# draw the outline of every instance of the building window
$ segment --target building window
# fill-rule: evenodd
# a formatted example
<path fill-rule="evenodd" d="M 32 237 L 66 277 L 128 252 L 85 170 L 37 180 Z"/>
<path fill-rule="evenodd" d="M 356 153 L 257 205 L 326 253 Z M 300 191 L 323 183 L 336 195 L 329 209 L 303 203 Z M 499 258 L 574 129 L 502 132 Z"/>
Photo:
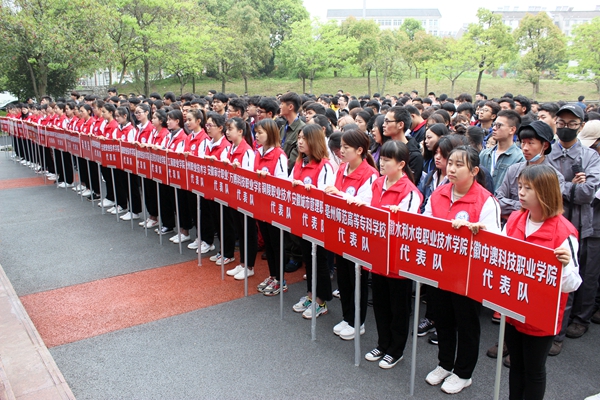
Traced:
<path fill-rule="evenodd" d="M 403 20 L 394 20 L 393 23 L 394 26 L 401 26 L 403 22 Z"/>
<path fill-rule="evenodd" d="M 391 26 L 392 22 L 393 21 L 389 20 L 385 19 L 387 20 L 379 20 L 379 24 L 382 26 Z"/>

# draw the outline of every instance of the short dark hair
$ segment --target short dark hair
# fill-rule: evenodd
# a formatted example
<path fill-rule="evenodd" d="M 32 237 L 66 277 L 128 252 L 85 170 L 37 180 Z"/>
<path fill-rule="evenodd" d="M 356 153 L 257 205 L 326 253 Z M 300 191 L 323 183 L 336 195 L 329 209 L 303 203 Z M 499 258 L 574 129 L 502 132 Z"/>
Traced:
<path fill-rule="evenodd" d="M 522 107 L 525 107 L 525 114 L 529 113 L 531 109 L 531 104 L 528 98 L 524 96 L 520 95 L 517 96 L 513 98 L 513 101 L 516 102 L 520 103 Z"/>
<path fill-rule="evenodd" d="M 442 104 L 442 109 L 447 111 L 452 114 L 456 112 L 456 108 L 453 103 L 449 102 L 446 102 Z"/>
<path fill-rule="evenodd" d="M 473 101 L 473 99 L 471 95 L 467 93 L 461 93 L 456 99 L 457 101 L 464 102 L 472 103 Z"/>
<path fill-rule="evenodd" d="M 410 105 L 403 107 L 411 114 L 413 114 L 419 116 L 421 115 L 419 110 L 415 107 L 411 105 Z"/>
<path fill-rule="evenodd" d="M 578 101 L 581 102 L 585 99 L 585 96 L 582 95 L 578 97 Z"/>
<path fill-rule="evenodd" d="M 516 105 L 512 98 L 504 97 L 500 99 L 499 99 L 497 103 L 499 104 L 504 103 L 508 103 L 511 110 L 514 110 L 516 107 Z"/>
<path fill-rule="evenodd" d="M 228 103 L 229 99 L 229 97 L 225 94 L 220 92 L 213 95 L 213 101 L 216 100 L 218 100 L 224 103 Z"/>
<path fill-rule="evenodd" d="M 259 101 L 258 107 L 265 110 L 267 114 L 268 113 L 271 112 L 273 117 L 274 117 L 278 114 L 279 108 L 279 104 L 274 98 L 264 97 Z"/>
<path fill-rule="evenodd" d="M 493 101 L 487 101 L 481 106 L 480 104 L 480 107 L 487 106 L 491 108 L 492 110 L 492 114 L 497 116 L 501 108 L 499 104 Z"/>
<path fill-rule="evenodd" d="M 176 100 L 176 97 L 174 93 L 172 92 L 166 92 L 164 95 L 164 99 L 167 100 L 167 99 L 173 102 L 177 101 Z"/>
<path fill-rule="evenodd" d="M 279 100 L 283 103 L 283 102 L 292 104 L 294 109 L 294 112 L 298 112 L 302 104 L 302 102 L 301 98 L 297 93 L 293 92 L 287 92 L 281 96 Z"/>
<path fill-rule="evenodd" d="M 465 111 L 468 112 L 470 116 L 473 116 L 475 114 L 473 106 L 470 102 L 464 102 L 459 105 L 456 110 L 457 113 L 461 113 Z"/>
<path fill-rule="evenodd" d="M 504 117 L 508 120 L 509 120 L 513 127 L 514 126 L 518 130 L 521 124 L 521 118 L 519 114 L 516 111 L 512 110 L 502 110 L 498 112 L 497 117 Z"/>
<path fill-rule="evenodd" d="M 240 98 L 234 98 L 230 100 L 229 99 L 228 106 L 231 107 L 237 111 L 239 111 L 241 116 L 243 116 L 245 112 L 247 107 L 247 103 L 244 99 Z"/>
<path fill-rule="evenodd" d="M 311 110 L 320 115 L 326 115 L 326 111 L 325 107 L 321 104 L 316 102 L 312 102 L 314 103 L 309 104 L 303 108 L 306 110 Z"/>
<path fill-rule="evenodd" d="M 559 108 L 558 104 L 551 102 L 547 102 L 539 105 L 538 109 L 538 113 L 540 111 L 545 111 L 549 113 L 552 117 L 555 117 L 557 112 L 558 112 Z"/>
<path fill-rule="evenodd" d="M 410 128 L 412 124 L 412 120 L 411 116 L 409 112 L 405 107 L 396 106 L 391 108 L 386 112 L 390 112 L 394 114 L 394 120 L 397 122 L 403 122 L 404 124 L 404 132 L 406 132 Z"/>

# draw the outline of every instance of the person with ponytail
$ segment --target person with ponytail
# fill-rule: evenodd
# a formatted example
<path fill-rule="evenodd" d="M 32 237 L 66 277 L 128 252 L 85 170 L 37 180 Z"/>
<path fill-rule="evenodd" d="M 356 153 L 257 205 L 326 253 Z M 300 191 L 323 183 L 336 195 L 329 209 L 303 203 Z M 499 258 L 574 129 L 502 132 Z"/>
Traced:
<path fill-rule="evenodd" d="M 101 139 L 112 138 L 112 134 L 118 128 L 118 123 L 115 118 L 116 108 L 113 104 L 106 103 L 101 106 L 102 117 L 105 122 L 98 127 L 97 135 Z M 106 185 L 106 197 L 99 204 L 99 206 L 110 207 L 108 212 L 116 211 L 117 209 L 116 199 L 113 187 L 113 181 L 110 169 L 104 166 L 101 166 L 101 173 Z"/>
<path fill-rule="evenodd" d="M 441 390 L 451 394 L 458 393 L 473 383 L 471 378 L 477 362 L 479 353 L 481 304 L 473 299 L 445 290 L 440 289 L 428 294 L 428 307 L 432 307 L 433 314 L 436 319 L 436 327 L 438 338 L 438 353 L 439 365 L 427 375 L 426 382 L 432 385 L 442 384 Z M 500 206 L 491 193 L 485 189 L 485 176 L 479 168 L 479 156 L 476 150 L 470 147 L 460 146 L 452 150 L 448 158 L 446 170 L 449 184 L 439 186 L 431 195 L 425 209 L 424 215 L 451 221 L 454 228 L 459 229 L 465 225 L 475 235 L 482 229 L 496 233 L 500 233 Z"/>
<path fill-rule="evenodd" d="M 314 187 L 322 190 L 335 183 L 335 173 L 327 157 L 327 146 L 325 136 L 319 125 L 309 124 L 301 128 L 297 140 L 298 156 L 289 175 L 293 186 L 303 185 L 307 191 Z M 316 317 L 328 313 L 326 301 L 331 300 L 332 296 L 330 274 L 326 253 L 323 247 L 317 246 L 317 277 L 312 277 L 312 268 L 311 243 L 301 238 L 301 249 L 303 261 L 306 266 L 307 284 L 307 295 L 302 297 L 293 307 L 294 311 L 302 314 L 305 319 L 312 319 L 311 305 L 313 300 L 313 294 L 316 302 Z M 317 293 L 312 294 L 312 279 L 317 279 Z"/>
<path fill-rule="evenodd" d="M 383 369 L 393 368 L 402 358 L 409 333 L 412 291 L 412 281 L 404 278 L 372 274 L 373 309 L 378 333 L 378 346 L 365 355 L 365 359 L 372 362 L 379 361 L 378 366 Z M 372 184 L 372 194 L 370 205 L 375 208 L 388 209 L 392 212 L 401 211 L 418 214 L 423 197 L 414 184 L 414 176 L 410 167 L 410 151 L 406 144 L 400 141 L 391 140 L 384 143 L 380 150 L 380 171 L 382 175 Z"/>
<path fill-rule="evenodd" d="M 146 104 L 141 104 L 137 105 L 134 113 L 136 118 L 138 122 L 137 129 L 137 133 L 134 141 L 138 143 L 145 144 L 150 143 L 150 137 L 153 131 L 153 126 L 150 120 L 151 118 L 151 114 L 150 107 Z"/>
<path fill-rule="evenodd" d="M 369 137 L 360 130 L 349 130 L 343 133 L 341 140 L 340 154 L 342 163 L 339 168 L 336 177 L 335 184 L 325 188 L 325 193 L 340 196 L 346 199 L 353 199 L 368 204 L 372 201 L 372 184 L 380 176 L 375 167 L 374 161 L 369 151 Z M 355 288 L 354 263 L 337 254 L 336 260 L 338 288 L 342 305 L 342 321 L 333 327 L 333 333 L 345 340 L 353 340 L 355 335 L 354 318 L 355 301 L 354 296 Z M 361 269 L 360 326 L 360 334 L 364 334 L 364 322 L 366 318 L 368 294 L 368 271 Z"/>
<path fill-rule="evenodd" d="M 133 219 L 137 220 L 142 210 L 139 177 L 134 174 L 129 174 L 122 170 L 115 171 L 115 176 L 118 193 L 116 197 L 127 199 L 121 207 L 128 210 L 125 214 L 120 217 L 123 221 L 129 221 Z M 120 141 L 133 143 L 138 134 L 134 121 L 133 115 L 128 107 L 119 107 L 116 112 L 116 118 L 119 123 L 119 125 L 113 134 L 114 138 Z M 131 190 L 131 198 L 129 195 L 129 187 Z"/>
<path fill-rule="evenodd" d="M 84 197 L 88 197 L 92 196 L 94 191 L 99 192 L 97 169 L 97 164 L 80 157 L 79 158 L 80 179 L 86 188 L 81 194 Z M 83 104 L 78 107 L 80 116 L 80 123 L 78 126 L 78 132 L 85 135 L 89 135 L 92 131 L 94 123 L 94 119 L 92 116 L 93 111 L 91 106 L 87 104 Z M 93 168 L 90 171 L 88 167 L 89 166 Z"/>
<path fill-rule="evenodd" d="M 244 232 L 244 215 L 240 212 L 230 208 L 233 217 L 235 230 L 239 235 L 240 263 L 236 267 L 227 271 L 227 276 L 232 276 L 237 280 L 244 280 L 246 274 L 249 277 L 254 275 L 254 266 L 258 247 L 257 228 L 256 222 L 252 217 L 247 217 L 247 228 Z M 253 139 L 250 130 L 249 124 L 243 119 L 239 117 L 230 118 L 226 123 L 226 133 L 227 139 L 231 142 L 231 146 L 228 152 L 228 158 L 227 162 L 236 168 L 238 167 L 253 172 L 255 163 L 255 154 L 253 148 Z M 247 251 L 245 245 L 244 235 L 247 237 Z M 248 258 L 244 259 L 246 251 Z"/>

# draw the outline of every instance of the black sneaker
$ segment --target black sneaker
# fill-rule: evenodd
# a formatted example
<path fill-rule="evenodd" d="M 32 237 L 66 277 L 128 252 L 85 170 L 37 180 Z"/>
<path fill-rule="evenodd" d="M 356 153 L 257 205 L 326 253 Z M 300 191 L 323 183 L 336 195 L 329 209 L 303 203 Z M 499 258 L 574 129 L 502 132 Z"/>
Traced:
<path fill-rule="evenodd" d="M 435 333 L 430 334 L 428 341 L 429 343 L 434 345 L 438 345 L 438 337 L 437 333 L 433 332 Z"/>
<path fill-rule="evenodd" d="M 100 195 L 93 193 L 92 195 L 87 197 L 87 200 L 91 202 L 100 200 L 101 199 Z"/>
<path fill-rule="evenodd" d="M 388 354 L 387 354 L 380 360 L 379 365 L 379 367 L 383 369 L 389 369 L 394 367 L 403 357 L 401 355 L 398 359 Z"/>
<path fill-rule="evenodd" d="M 302 264 L 292 259 L 290 259 L 288 263 L 285 265 L 284 270 L 284 271 L 289 273 L 297 271 L 301 266 Z"/>
<path fill-rule="evenodd" d="M 427 318 L 423 318 L 420 322 L 418 326 L 418 330 L 417 335 L 420 337 L 427 335 L 427 333 L 431 332 L 435 330 L 435 323 Z"/>

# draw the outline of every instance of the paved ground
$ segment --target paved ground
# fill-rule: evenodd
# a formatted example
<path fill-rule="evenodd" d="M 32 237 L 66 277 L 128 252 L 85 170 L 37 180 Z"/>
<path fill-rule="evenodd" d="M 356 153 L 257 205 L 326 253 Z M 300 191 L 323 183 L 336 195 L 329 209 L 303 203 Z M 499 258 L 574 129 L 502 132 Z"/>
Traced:
<path fill-rule="evenodd" d="M 114 216 L 102 215 L 100 209 L 80 200 L 72 191 L 58 190 L 38 179 L 30 169 L 12 162 L 0 152 L 0 263 L 75 397 L 79 399 L 193 399 L 210 398 L 233 399 L 274 398 L 409 398 L 410 362 L 410 340 L 403 360 L 393 370 L 383 370 L 363 360 L 358 368 L 354 366 L 354 343 L 343 341 L 331 333 L 331 328 L 342 319 L 339 301 L 331 301 L 329 314 L 317 320 L 317 341 L 311 341 L 310 322 L 293 313 L 291 306 L 306 291 L 301 271 L 290 275 L 290 290 L 285 297 L 284 320 L 279 319 L 279 299 L 256 295 L 243 298 L 243 283 L 221 279 L 219 268 L 206 260 L 200 268 L 195 259 L 196 253 L 186 249 L 181 256 L 177 246 L 169 243 L 160 246 L 156 234 L 145 235 L 137 225 L 133 231 L 128 223 L 117 223 Z M 547 399 L 581 399 L 600 391 L 600 364 L 597 360 L 600 326 L 594 324 L 583 338 L 566 341 L 562 355 L 548 359 Z M 482 312 L 482 338 L 479 361 L 471 387 L 452 397 L 459 399 L 491 399 L 493 392 L 495 361 L 485 356 L 485 350 L 496 341 L 498 326 L 490 323 L 491 311 Z M 436 364 L 437 348 L 420 337 L 418 346 L 415 399 L 443 399 L 449 396 L 424 382 L 424 377 Z M 367 333 L 361 337 L 362 354 L 374 347 L 376 339 L 372 310 L 368 310 Z M 27 387 L 28 381 L 4 363 L 4 370 L 13 387 Z M 263 262 L 257 266 L 258 275 L 250 279 L 250 294 L 266 272 Z M 508 370 L 503 368 L 501 398 L 507 398 Z M 0 338 L 6 348 L 8 337 L 0 332 Z M 0 346 L 0 362 L 6 355 Z"/>

